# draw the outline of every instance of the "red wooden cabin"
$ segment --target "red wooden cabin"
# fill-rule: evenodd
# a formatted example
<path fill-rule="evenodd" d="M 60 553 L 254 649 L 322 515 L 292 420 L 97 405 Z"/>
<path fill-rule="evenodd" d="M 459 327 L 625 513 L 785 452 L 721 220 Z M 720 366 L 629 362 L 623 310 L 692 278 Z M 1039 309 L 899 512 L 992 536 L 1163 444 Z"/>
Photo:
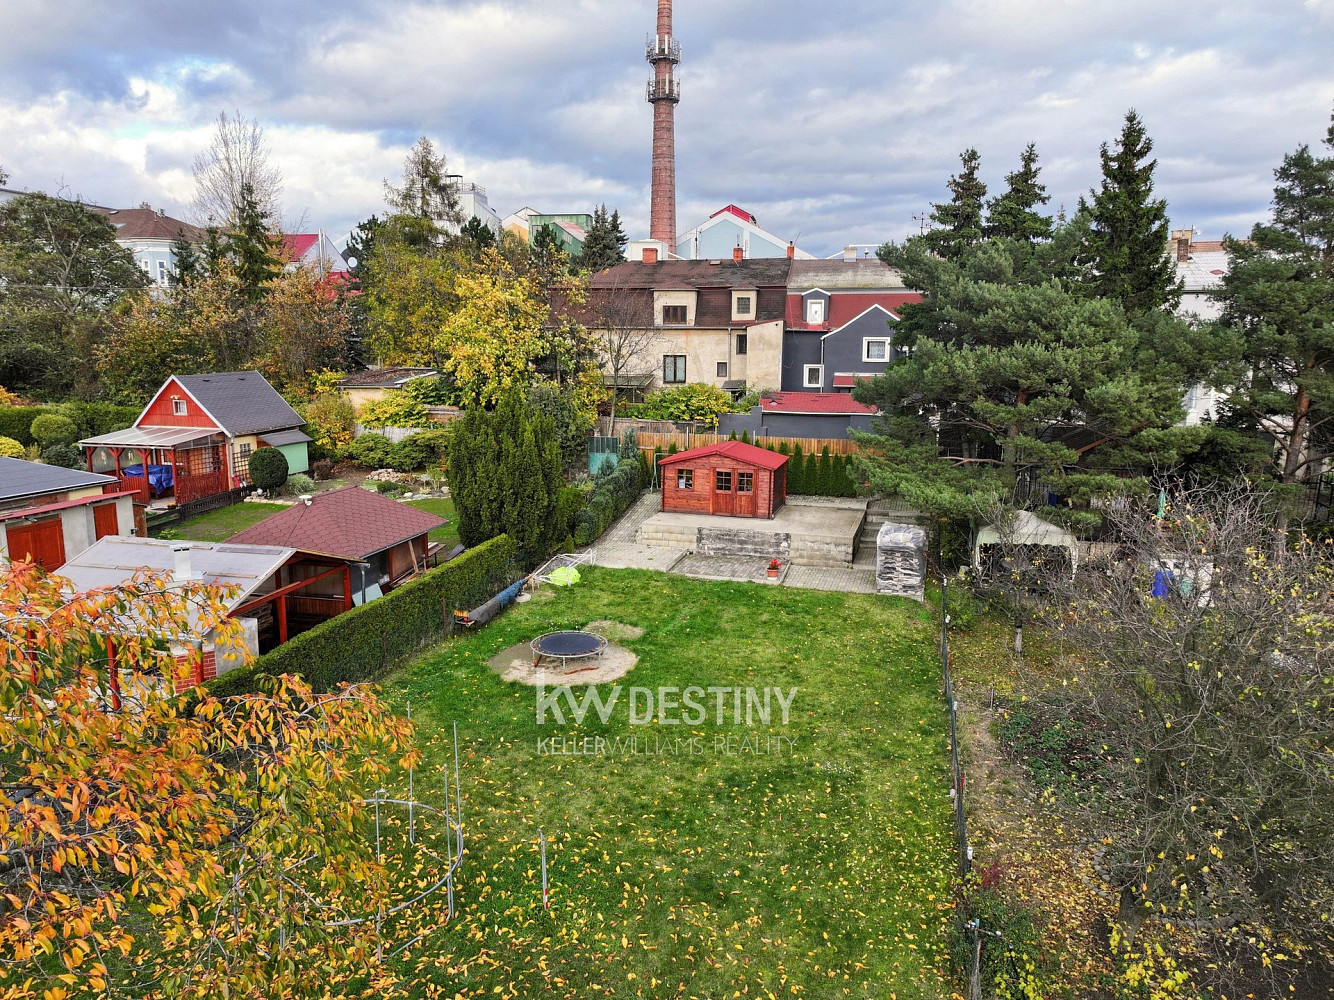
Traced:
<path fill-rule="evenodd" d="M 659 463 L 663 483 L 661 511 L 746 517 L 772 518 L 786 501 L 786 456 L 739 441 L 728 441 L 714 445 L 692 449 L 662 458 Z"/>

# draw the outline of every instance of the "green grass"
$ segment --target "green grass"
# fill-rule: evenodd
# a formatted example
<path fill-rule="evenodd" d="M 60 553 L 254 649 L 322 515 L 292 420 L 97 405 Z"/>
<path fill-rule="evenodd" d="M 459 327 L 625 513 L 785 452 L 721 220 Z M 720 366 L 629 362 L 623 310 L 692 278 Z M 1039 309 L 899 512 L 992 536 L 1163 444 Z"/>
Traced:
<path fill-rule="evenodd" d="M 157 537 L 168 539 L 181 539 L 211 542 L 224 541 L 270 516 L 286 509 L 285 505 L 260 502 L 243 502 L 187 520 L 158 533 Z"/>
<path fill-rule="evenodd" d="M 459 919 L 434 932 L 394 967 L 400 986 L 413 996 L 698 997 L 937 997 L 951 994 L 946 955 L 953 863 L 948 791 L 946 716 L 938 691 L 935 632 L 923 607 L 905 600 L 688 579 L 649 572 L 590 569 L 575 589 L 542 591 L 474 635 L 442 645 L 385 681 L 386 694 L 400 710 L 409 699 L 424 756 L 416 787 L 430 789 L 450 755 L 450 723 L 458 721 L 467 852 L 460 878 Z M 582 724 L 535 723 L 536 689 L 502 681 L 484 662 L 500 650 L 546 631 L 584 625 L 599 618 L 643 627 L 643 637 L 621 642 L 641 658 L 622 684 L 622 700 L 605 725 L 591 710 Z M 624 706 L 630 685 L 798 687 L 788 724 L 735 725 L 730 707 L 719 725 L 712 694 L 703 725 L 630 725 Z M 699 736 L 702 752 L 557 755 L 539 753 L 538 740 L 551 737 L 637 738 L 640 747 Z M 716 752 L 715 736 L 795 738 L 780 754 Z M 548 837 L 552 908 L 541 909 L 537 837 L 540 826 Z"/>
<path fill-rule="evenodd" d="M 451 522 L 430 532 L 429 538 L 432 543 L 439 542 L 448 550 L 457 545 L 459 541 L 457 519 L 451 498 L 433 498 L 427 499 L 408 501 L 408 505 L 446 519 Z"/>

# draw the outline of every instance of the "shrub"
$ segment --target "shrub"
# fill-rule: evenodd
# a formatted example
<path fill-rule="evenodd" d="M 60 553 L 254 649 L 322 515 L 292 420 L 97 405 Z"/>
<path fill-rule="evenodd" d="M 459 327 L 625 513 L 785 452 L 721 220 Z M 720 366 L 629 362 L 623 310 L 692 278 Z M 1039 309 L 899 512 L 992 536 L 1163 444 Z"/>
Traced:
<path fill-rule="evenodd" d="M 341 449 L 340 454 L 343 459 L 368 469 L 387 468 L 392 453 L 393 445 L 385 436 L 377 434 L 363 434 Z"/>
<path fill-rule="evenodd" d="M 337 392 L 327 392 L 319 394 L 304 410 L 308 431 L 316 443 L 328 449 L 337 449 L 349 443 L 353 437 L 356 420 L 356 409 L 348 399 Z"/>
<path fill-rule="evenodd" d="M 83 450 L 73 444 L 60 443 L 46 447 L 41 452 L 41 460 L 44 464 L 72 469 L 86 469 Z"/>
<path fill-rule="evenodd" d="M 711 427 L 716 427 L 719 413 L 732 412 L 734 402 L 730 394 L 717 387 L 701 383 L 692 383 L 659 390 L 648 395 L 639 410 L 639 416 L 644 418 L 680 421 L 699 420 Z"/>
<path fill-rule="evenodd" d="M 230 672 L 209 685 L 214 695 L 233 694 L 254 690 L 262 677 L 289 673 L 301 675 L 316 691 L 330 691 L 342 682 L 355 682 L 373 678 L 452 628 L 452 610 L 469 610 L 493 595 L 520 575 L 513 564 L 517 546 L 502 534 L 379 598 L 352 609 L 297 636 L 285 644 L 258 658 L 251 667 Z"/>
<path fill-rule="evenodd" d="M 334 463 L 326 459 L 313 461 L 311 465 L 311 470 L 313 477 L 316 481 L 326 481 L 332 479 L 334 474 Z"/>
<path fill-rule="evenodd" d="M 58 412 L 72 421 L 76 428 L 77 434 L 75 439 L 105 434 L 124 429 L 132 425 L 142 410 L 142 406 L 123 406 L 105 402 L 69 401 L 59 405 Z"/>
<path fill-rule="evenodd" d="M 314 492 L 315 482 L 309 475 L 297 473 L 289 476 L 284 487 L 284 492 L 296 496 L 306 495 Z"/>
<path fill-rule="evenodd" d="M 406 393 L 400 390 L 394 390 L 386 393 L 384 397 L 364 403 L 357 413 L 358 420 L 364 427 L 371 428 L 397 427 L 404 428 L 422 428 L 430 425 L 430 416 L 425 406 Z"/>
<path fill-rule="evenodd" d="M 79 438 L 78 430 L 72 420 L 65 416 L 53 413 L 45 413 L 34 418 L 30 426 L 30 431 L 33 441 L 43 448 L 59 444 L 71 444 Z"/>
<path fill-rule="evenodd" d="M 0 407 L 0 437 L 10 438 L 25 446 L 34 443 L 31 431 L 31 425 L 38 416 L 55 412 L 51 408 L 31 406 L 33 407 Z"/>
<path fill-rule="evenodd" d="M 11 458 L 24 458 L 26 453 L 24 445 L 12 438 L 4 436 L 0 436 L 0 457 Z"/>
<path fill-rule="evenodd" d="M 595 480 L 593 489 L 584 506 L 574 517 L 574 543 L 579 546 L 586 546 L 594 541 L 639 498 L 644 488 L 638 462 L 620 462 L 611 472 L 599 475 Z"/>
<path fill-rule="evenodd" d="M 387 481 L 382 481 L 374 484 L 374 489 L 382 495 L 393 497 L 397 497 L 406 492 L 406 488 L 397 482 Z"/>
<path fill-rule="evenodd" d="M 400 472 L 410 472 L 420 470 L 430 465 L 438 465 L 447 452 L 451 433 L 445 429 L 424 431 L 411 435 L 393 446 L 389 459 L 388 467 Z"/>
<path fill-rule="evenodd" d="M 584 507 L 586 500 L 586 495 L 583 490 L 572 487 L 563 487 L 558 491 L 554 518 L 557 535 L 566 536 L 572 536 L 575 530 L 575 518 Z"/>
<path fill-rule="evenodd" d="M 263 491 L 270 492 L 280 489 L 288 478 L 289 466 L 286 456 L 276 448 L 266 446 L 255 450 L 251 455 L 249 461 L 249 474 L 252 484 Z"/>

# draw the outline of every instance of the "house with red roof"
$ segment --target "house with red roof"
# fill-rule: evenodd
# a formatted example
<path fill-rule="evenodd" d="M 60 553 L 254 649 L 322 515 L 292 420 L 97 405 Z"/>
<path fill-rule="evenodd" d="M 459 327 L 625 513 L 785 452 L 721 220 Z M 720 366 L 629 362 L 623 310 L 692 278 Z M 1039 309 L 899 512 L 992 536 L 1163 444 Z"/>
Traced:
<path fill-rule="evenodd" d="M 661 511 L 772 519 L 786 501 L 786 466 L 788 456 L 738 441 L 725 441 L 718 444 L 696 448 L 663 457 L 659 462 L 662 479 Z"/>
<path fill-rule="evenodd" d="M 905 287 L 898 273 L 877 259 L 835 259 L 814 261 L 794 260 L 788 277 L 781 387 L 785 392 L 850 392 L 857 379 L 878 376 L 894 360 L 893 326 L 899 322 L 899 311 L 905 304 L 920 301 L 921 294 Z"/>
<path fill-rule="evenodd" d="M 323 278 L 335 275 L 345 278 L 350 275 L 350 268 L 342 254 L 324 232 L 320 231 L 312 234 L 286 234 L 282 236 L 282 254 L 287 271 L 304 266 Z"/>
<path fill-rule="evenodd" d="M 676 252 L 680 258 L 689 260 L 730 259 L 736 249 L 740 249 L 744 258 L 794 258 L 802 260 L 813 259 L 813 255 L 796 247 L 790 241 L 763 229 L 754 214 L 734 204 L 729 204 L 715 212 L 705 221 L 677 237 Z"/>
<path fill-rule="evenodd" d="M 747 431 L 753 440 L 765 437 L 822 438 L 846 438 L 851 430 L 871 431 L 878 411 L 875 407 L 855 401 L 849 392 L 770 392 L 761 395 L 760 402 L 747 413 L 719 414 L 719 434 L 741 434 Z"/>

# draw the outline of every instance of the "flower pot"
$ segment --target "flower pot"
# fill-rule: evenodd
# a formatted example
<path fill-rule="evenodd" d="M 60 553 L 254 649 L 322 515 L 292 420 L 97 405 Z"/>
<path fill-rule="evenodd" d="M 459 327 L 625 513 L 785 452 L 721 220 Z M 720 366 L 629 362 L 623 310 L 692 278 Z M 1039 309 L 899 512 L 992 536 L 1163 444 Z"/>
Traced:
<path fill-rule="evenodd" d="M 767 574 L 770 579 L 776 579 L 779 574 L 779 570 L 776 568 L 768 568 Z"/>

